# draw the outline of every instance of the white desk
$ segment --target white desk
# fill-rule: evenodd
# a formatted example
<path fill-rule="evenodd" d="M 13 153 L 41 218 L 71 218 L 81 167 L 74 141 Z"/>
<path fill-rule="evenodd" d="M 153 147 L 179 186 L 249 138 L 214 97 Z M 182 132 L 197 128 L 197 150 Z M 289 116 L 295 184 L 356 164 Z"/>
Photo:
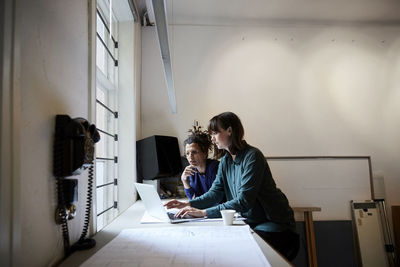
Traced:
<path fill-rule="evenodd" d="M 138 201 L 117 218 L 109 225 L 99 232 L 93 237 L 96 241 L 96 246 L 90 250 L 78 251 L 74 252 L 73 254 L 60 264 L 60 267 L 69 267 L 78 266 L 91 257 L 96 252 L 118 235 L 123 229 L 135 228 L 164 227 L 179 227 L 183 225 L 188 226 L 193 226 L 210 225 L 214 226 L 218 225 L 222 225 L 222 221 L 218 222 L 191 222 L 179 224 L 160 223 L 152 224 L 140 224 L 140 220 L 144 213 L 144 207 L 141 201 Z M 255 233 L 253 233 L 254 238 L 264 254 L 272 266 L 282 267 L 291 266 L 287 261 L 274 250 Z"/>

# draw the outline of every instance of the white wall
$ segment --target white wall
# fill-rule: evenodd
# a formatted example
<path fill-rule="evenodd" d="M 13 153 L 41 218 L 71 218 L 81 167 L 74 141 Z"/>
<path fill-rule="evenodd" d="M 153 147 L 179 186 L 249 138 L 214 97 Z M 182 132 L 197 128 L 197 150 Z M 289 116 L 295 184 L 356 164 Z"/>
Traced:
<path fill-rule="evenodd" d="M 119 126 L 118 147 L 119 156 L 118 167 L 118 203 L 119 213 L 130 207 L 136 200 L 136 192 L 134 188 L 134 181 L 136 181 L 136 133 L 135 126 L 136 122 L 135 101 L 135 90 L 134 59 L 134 34 L 134 21 L 127 21 L 119 23 L 119 38 L 118 42 L 119 60 L 119 89 L 118 93 L 119 105 L 119 113 L 118 122 Z"/>
<path fill-rule="evenodd" d="M 2 254 L 3 247 L 9 250 L 3 254 L 12 259 L 8 259 L 0 261 L 15 266 L 51 266 L 58 263 L 64 256 L 61 226 L 55 223 L 55 211 L 57 204 L 57 196 L 55 179 L 53 175 L 53 148 L 55 120 L 55 114 L 67 114 L 73 117 L 82 117 L 94 121 L 94 67 L 91 62 L 95 59 L 94 51 L 89 46 L 95 42 L 94 34 L 89 27 L 89 21 L 94 21 L 95 9 L 95 1 L 84 1 L 78 0 L 66 1 L 37 0 L 39 1 L 16 1 L 15 28 L 13 32 L 15 39 L 13 55 L 13 73 L 15 80 L 11 79 L 12 85 L 6 90 L 12 97 L 5 95 L 13 101 L 10 108 L 15 110 L 10 114 L 0 114 L 11 122 L 2 122 L 1 156 L 6 155 L 4 148 L 4 135 L 3 126 L 11 125 L 18 134 L 9 138 L 13 143 L 10 149 L 13 153 L 11 163 L 11 168 L 12 186 L 9 180 L 1 178 L 2 192 L 4 184 L 14 191 L 6 195 L 11 203 L 7 203 L 7 209 L 1 210 L 1 214 L 5 214 L 11 218 L 0 220 L 2 233 L 7 228 L 14 232 L 7 237 L 12 243 L 1 242 Z M 120 91 L 121 107 L 119 111 L 121 132 L 119 138 L 121 147 L 119 177 L 120 188 L 119 197 L 119 213 L 129 207 L 136 199 L 133 184 L 135 177 L 135 130 L 136 116 L 135 112 L 136 90 L 140 85 L 134 72 L 134 34 L 140 41 L 140 34 L 135 34 L 133 23 L 126 22 L 121 25 L 121 30 L 127 32 L 126 39 L 120 39 L 120 66 L 126 69 L 120 73 Z M 68 222 L 71 245 L 81 236 L 86 205 L 88 172 L 84 171 L 81 175 L 72 177 L 78 179 L 78 197 L 76 218 Z M 8 65 L 2 61 L 2 67 Z M 11 222 L 12 227 L 6 225 Z"/>
<path fill-rule="evenodd" d="M 260 148 L 266 156 L 327 155 L 371 155 L 373 171 L 381 171 L 384 175 L 388 204 L 400 204 L 400 172 L 400 106 L 397 102 L 400 98 L 400 25 L 344 24 L 331 25 L 314 23 L 281 24 L 275 23 L 262 26 L 207 26 L 171 25 L 169 29 L 177 100 L 177 114 L 172 114 L 170 110 L 154 28 L 142 27 L 142 46 L 143 52 L 141 104 L 142 118 L 142 136 L 146 137 L 155 134 L 178 136 L 181 144 L 195 119 L 199 120 L 201 125 L 205 127 L 211 117 L 224 111 L 232 111 L 239 115 L 245 127 L 245 139 L 251 144 Z"/>
<path fill-rule="evenodd" d="M 14 141 L 19 144 L 13 148 L 20 148 L 15 152 L 19 173 L 14 178 L 15 193 L 13 199 L 18 204 L 13 211 L 20 216 L 14 219 L 13 224 L 14 231 L 18 232 L 19 236 L 13 236 L 15 245 L 13 266 L 48 266 L 61 259 L 63 255 L 63 248 L 61 227 L 55 224 L 56 192 L 55 188 L 56 184 L 52 172 L 54 131 L 56 114 L 68 114 L 73 117 L 82 117 L 87 118 L 89 114 L 89 57 L 88 42 L 89 38 L 88 27 L 88 1 L 75 0 L 66 2 L 62 1 L 39 0 L 37 1 L 16 1 L 16 24 L 15 37 L 19 46 L 15 47 L 15 53 L 19 55 L 19 60 L 15 61 L 16 89 L 20 92 L 14 108 L 19 115 L 20 120 L 14 122 L 20 130 L 20 136 Z M 69 223 L 71 243 L 77 240 L 81 232 L 84 215 L 87 185 L 87 171 L 81 175 L 76 177 L 79 181 L 78 209 L 76 218 Z"/>
<path fill-rule="evenodd" d="M 55 211 L 57 204 L 56 184 L 53 175 L 53 150 L 55 119 L 55 114 L 67 114 L 73 117 L 82 117 L 94 122 L 94 69 L 95 51 L 89 47 L 95 42 L 95 33 L 88 26 L 95 21 L 95 1 L 90 0 L 56 1 L 43 0 L 33 1 L 17 1 L 7 0 L 0 4 L 0 14 L 5 15 L 0 18 L 1 33 L 0 58 L 1 92 L 0 96 L 1 118 L 0 124 L 1 138 L 0 193 L 1 197 L 0 214 L 0 229 L 1 233 L 0 252 L 0 266 L 52 266 L 58 263 L 64 256 L 61 226 L 55 224 Z M 120 80 L 121 107 L 119 111 L 121 127 L 120 142 L 121 147 L 119 178 L 120 187 L 119 198 L 120 203 L 118 212 L 121 212 L 136 200 L 133 184 L 136 174 L 135 163 L 135 124 L 139 117 L 136 113 L 136 102 L 140 87 L 140 73 L 138 65 L 133 66 L 134 59 L 140 57 L 140 42 L 140 32 L 137 24 L 125 23 L 120 28 L 124 31 L 130 31 L 126 38 L 120 41 L 121 64 L 127 71 L 119 75 L 127 77 Z M 81 234 L 84 221 L 88 175 L 87 171 L 73 178 L 78 178 L 78 188 L 77 217 L 69 222 L 70 244 L 75 243 Z M 140 64 L 139 59 L 134 64 Z"/>
<path fill-rule="evenodd" d="M 12 218 L 14 214 L 13 210 L 12 191 L 13 193 L 12 178 L 14 158 L 12 155 L 13 143 L 12 133 L 14 129 L 11 117 L 11 113 L 13 102 L 15 92 L 11 86 L 13 78 L 12 65 L 13 31 L 13 4 L 11 0 L 0 1 L 0 82 L 1 86 L 0 93 L 0 159 L 0 216 L 0 265 L 9 266 L 11 262 L 13 228 L 12 225 Z"/>

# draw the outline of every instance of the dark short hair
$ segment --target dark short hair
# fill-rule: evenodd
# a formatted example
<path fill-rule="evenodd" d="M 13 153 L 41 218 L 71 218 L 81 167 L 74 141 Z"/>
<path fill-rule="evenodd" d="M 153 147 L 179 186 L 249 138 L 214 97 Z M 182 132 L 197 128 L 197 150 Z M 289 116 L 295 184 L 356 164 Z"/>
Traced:
<path fill-rule="evenodd" d="M 225 112 L 215 116 L 211 119 L 208 128 L 209 133 L 221 131 L 219 129 L 227 130 L 230 126 L 232 130 L 231 139 L 231 143 L 229 147 L 230 154 L 236 155 L 238 151 L 244 148 L 245 144 L 243 139 L 244 135 L 244 129 L 240 120 L 238 116 L 232 112 Z"/>
<path fill-rule="evenodd" d="M 212 147 L 212 143 L 211 138 L 207 131 L 201 131 L 201 129 L 196 129 L 196 128 L 193 130 L 189 130 L 189 135 L 187 139 L 183 141 L 184 147 L 184 153 L 186 156 L 186 145 L 190 144 L 195 143 L 199 146 L 200 150 L 207 155 L 208 155 L 209 150 L 210 151 Z"/>

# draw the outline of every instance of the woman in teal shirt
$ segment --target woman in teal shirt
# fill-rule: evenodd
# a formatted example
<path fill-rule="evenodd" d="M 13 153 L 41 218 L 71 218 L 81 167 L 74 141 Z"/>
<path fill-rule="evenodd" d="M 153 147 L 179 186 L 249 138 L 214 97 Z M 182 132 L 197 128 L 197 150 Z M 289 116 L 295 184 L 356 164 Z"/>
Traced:
<path fill-rule="evenodd" d="M 165 204 L 167 208 L 182 208 L 176 216 L 183 216 L 190 215 L 196 217 L 205 217 L 212 218 L 221 217 L 220 211 L 226 209 L 234 209 L 244 217 L 252 229 L 289 260 L 293 260 L 299 250 L 299 236 L 296 232 L 296 229 L 293 212 L 285 195 L 276 186 L 265 158 L 261 151 L 249 145 L 243 140 L 244 130 L 239 118 L 233 112 L 226 112 L 213 117 L 210 121 L 208 129 L 211 134 L 212 140 L 217 147 L 227 152 L 221 160 L 215 180 L 209 191 L 203 195 L 188 202 L 181 202 L 173 199 Z M 222 200 L 225 195 L 227 202 L 214 206 Z"/>

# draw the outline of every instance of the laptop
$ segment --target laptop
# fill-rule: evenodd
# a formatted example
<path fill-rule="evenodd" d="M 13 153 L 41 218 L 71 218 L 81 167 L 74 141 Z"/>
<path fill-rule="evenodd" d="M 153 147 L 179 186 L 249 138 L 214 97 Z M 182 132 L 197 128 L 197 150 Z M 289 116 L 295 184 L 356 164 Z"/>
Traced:
<path fill-rule="evenodd" d="M 163 205 L 155 188 L 153 185 L 137 183 L 134 184 L 144 204 L 146 210 L 148 214 L 152 216 L 165 222 L 176 223 L 188 222 L 189 221 L 204 220 L 204 218 L 187 217 L 183 218 L 174 218 L 175 213 L 167 211 Z"/>

